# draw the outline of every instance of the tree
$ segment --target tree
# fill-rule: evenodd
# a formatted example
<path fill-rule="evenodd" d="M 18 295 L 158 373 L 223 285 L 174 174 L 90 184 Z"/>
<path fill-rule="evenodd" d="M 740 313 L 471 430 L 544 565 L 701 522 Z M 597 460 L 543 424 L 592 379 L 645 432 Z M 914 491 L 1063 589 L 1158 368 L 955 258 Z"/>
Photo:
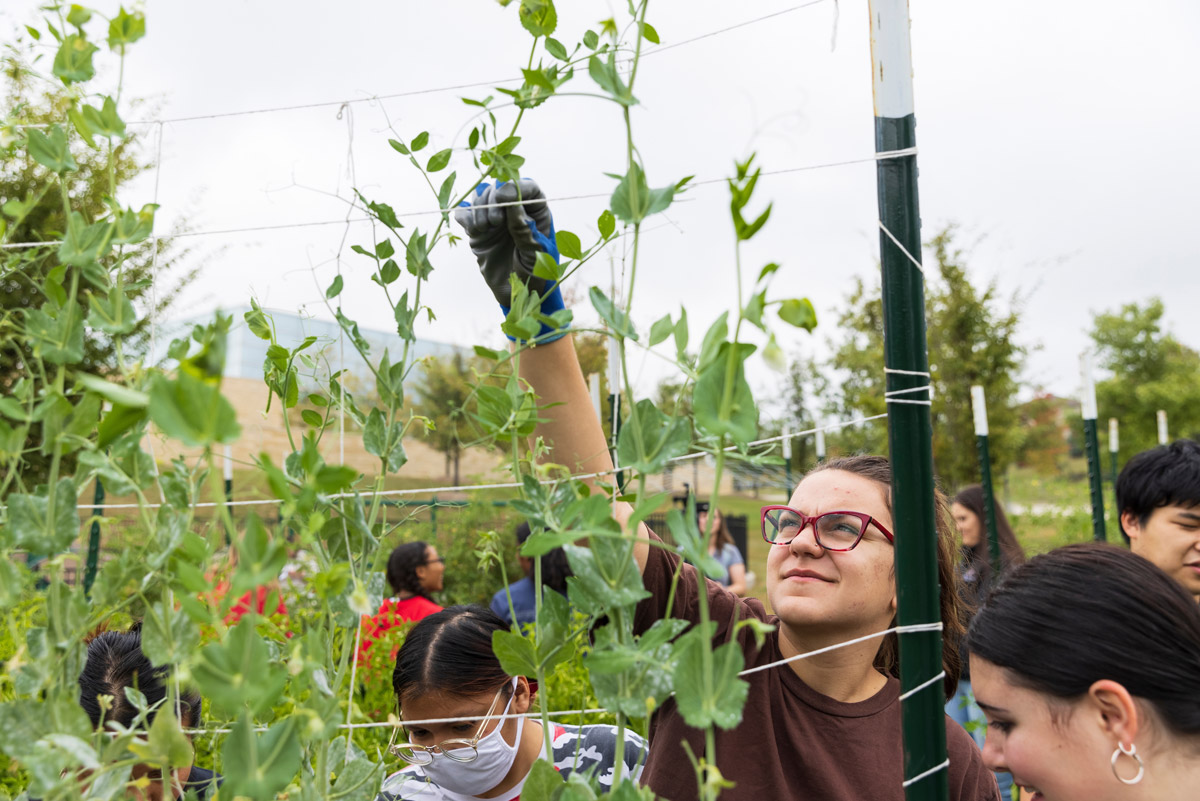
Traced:
<path fill-rule="evenodd" d="M 1022 435 L 1017 461 L 1023 466 L 1032 468 L 1041 475 L 1049 475 L 1062 469 L 1064 461 L 1069 453 L 1067 410 L 1071 405 L 1071 401 L 1040 391 L 1033 399 L 1017 408 Z"/>
<path fill-rule="evenodd" d="M 79 115 L 80 93 L 38 74 L 33 68 L 32 46 L 19 37 L 0 61 L 4 79 L 5 106 L 9 111 L 3 125 L 14 134 L 8 142 L 0 137 L 0 239 L 6 242 L 59 241 L 70 227 L 56 181 L 47 179 L 47 169 L 28 155 L 28 131 L 41 129 L 28 127 L 70 123 L 74 133 L 90 127 Z M 83 339 L 83 359 L 71 365 L 71 372 L 102 375 L 112 372 L 119 358 L 143 357 L 148 346 L 151 320 L 160 318 L 195 271 L 187 272 L 173 287 L 160 280 L 188 252 L 169 239 L 150 239 L 116 252 L 111 260 L 120 262 L 127 297 L 147 309 L 123 339 L 120 355 L 114 338 L 97 326 L 88 326 Z M 152 165 L 140 158 L 138 137 L 131 129 L 107 140 L 89 129 L 90 145 L 80 136 L 71 136 L 69 151 L 78 169 L 66 174 L 71 211 L 79 213 L 85 226 L 117 213 L 109 204 L 121 186 Z M 36 310 L 61 291 L 63 270 L 57 247 L 4 250 L 0 268 L 0 331 L 23 329 L 26 310 Z M 20 336 L 4 338 L 5 347 L 0 347 L 0 395 L 9 395 L 19 380 L 31 381 L 36 394 L 46 378 L 30 371 L 34 344 Z M 32 426 L 24 444 L 22 480 L 31 485 L 45 479 L 49 457 L 42 449 L 43 429 L 39 421 Z M 158 288 L 150 309 L 150 281 L 155 246 L 158 250 Z M 86 315 L 99 293 L 94 285 L 79 296 Z M 152 225 L 154 208 L 146 207 L 138 213 L 140 221 Z M 65 470 L 73 470 L 74 453 L 63 455 Z"/>
<path fill-rule="evenodd" d="M 1119 311 L 1096 314 L 1090 336 L 1096 344 L 1099 365 L 1112 373 L 1111 377 L 1098 383 L 1096 388 L 1099 412 L 1102 418 L 1116 417 L 1120 424 L 1120 440 L 1124 454 L 1132 454 L 1157 444 L 1157 410 L 1166 411 L 1172 436 L 1200 438 L 1200 353 L 1184 344 L 1162 328 L 1164 308 L 1161 298 L 1152 298 L 1143 305 L 1136 303 L 1124 304 Z"/>
<path fill-rule="evenodd" d="M 995 281 L 980 291 L 970 282 L 963 250 L 955 245 L 955 226 L 943 228 L 925 246 L 933 251 L 932 270 L 926 267 L 926 327 L 933 398 L 931 408 L 935 469 L 946 487 L 955 487 L 979 479 L 970 390 L 972 385 L 982 385 L 987 399 L 993 469 L 1000 473 L 1015 459 L 1021 438 L 1014 401 L 1018 385 L 1018 375 L 1025 349 L 1013 340 L 1019 324 L 1019 299 L 1014 297 L 1003 305 Z M 838 396 L 830 405 L 830 411 L 846 419 L 886 412 L 883 346 L 883 306 L 878 283 L 870 287 L 859 281 L 847 300 L 846 309 L 838 321 L 844 337 L 836 346 L 829 366 L 843 375 Z M 839 448 L 883 452 L 886 434 L 882 427 L 865 426 L 842 430 L 837 440 Z"/>
<path fill-rule="evenodd" d="M 420 399 L 415 412 L 429 419 L 427 438 L 430 445 L 446 456 L 446 473 L 452 476 L 454 486 L 460 485 L 460 459 L 465 440 L 470 440 L 470 428 L 465 412 L 473 391 L 474 377 L 470 362 L 461 354 L 457 353 L 449 359 L 429 358 L 422 366 L 423 382 L 416 388 Z"/>

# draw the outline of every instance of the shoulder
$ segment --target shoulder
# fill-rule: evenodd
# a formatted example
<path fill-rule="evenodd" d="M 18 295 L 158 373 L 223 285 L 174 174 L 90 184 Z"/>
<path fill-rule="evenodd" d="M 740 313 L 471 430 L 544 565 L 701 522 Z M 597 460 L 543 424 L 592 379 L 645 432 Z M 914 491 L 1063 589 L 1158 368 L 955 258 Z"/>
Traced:
<path fill-rule="evenodd" d="M 744 562 L 743 556 L 735 544 L 731 543 L 726 543 L 722 549 L 722 555 L 727 559 L 730 564 L 735 564 Z"/>
<path fill-rule="evenodd" d="M 223 776 L 213 771 L 193 766 L 189 772 L 187 781 L 183 787 L 184 792 L 195 791 L 197 798 L 202 801 L 210 796 L 223 782 Z"/>
<path fill-rule="evenodd" d="M 609 725 L 566 726 L 554 725 L 552 744 L 554 767 L 563 773 L 596 771 L 602 785 L 611 785 L 617 758 L 617 727 Z M 635 779 L 640 776 L 647 748 L 647 741 L 636 733 L 627 729 L 624 733 L 622 767 L 622 775 L 632 775 Z"/>
<path fill-rule="evenodd" d="M 946 733 L 947 755 L 950 762 L 949 773 L 950 801 L 998 801 L 1000 797 L 995 777 L 991 770 L 984 764 L 980 750 L 971 737 L 962 727 L 946 716 Z"/>

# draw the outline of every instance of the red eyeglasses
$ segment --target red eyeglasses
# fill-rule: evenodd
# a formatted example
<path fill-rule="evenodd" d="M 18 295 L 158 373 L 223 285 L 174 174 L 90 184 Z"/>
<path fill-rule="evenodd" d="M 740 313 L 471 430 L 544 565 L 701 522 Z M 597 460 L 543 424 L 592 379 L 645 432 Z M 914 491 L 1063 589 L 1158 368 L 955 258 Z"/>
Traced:
<path fill-rule="evenodd" d="M 810 517 L 787 506 L 763 506 L 761 512 L 761 532 L 766 543 L 787 545 L 808 525 L 812 525 L 816 542 L 825 550 L 843 552 L 852 550 L 859 544 L 868 526 L 872 524 L 887 537 L 889 542 L 894 543 L 894 535 L 885 527 L 865 513 L 846 511 L 833 511 Z"/>

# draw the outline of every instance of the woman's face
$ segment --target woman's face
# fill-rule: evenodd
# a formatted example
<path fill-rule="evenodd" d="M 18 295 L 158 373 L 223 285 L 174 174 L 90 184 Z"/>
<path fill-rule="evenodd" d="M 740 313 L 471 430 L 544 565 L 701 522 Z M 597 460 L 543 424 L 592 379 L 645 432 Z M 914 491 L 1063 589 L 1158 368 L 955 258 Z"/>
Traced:
<path fill-rule="evenodd" d="M 500 726 L 502 739 L 510 746 L 516 744 L 517 722 L 514 717 L 501 721 L 496 716 L 504 711 L 508 695 L 497 690 L 470 696 L 460 696 L 440 691 L 430 692 L 402 701 L 401 722 L 404 727 L 399 737 L 417 745 L 429 747 L 448 740 L 459 739 L 484 738 Z M 512 703 L 508 710 L 509 715 L 527 713 L 531 706 L 530 686 L 524 678 L 518 678 Z M 408 726 L 404 721 L 428 720 L 446 718 L 464 718 L 464 720 L 447 723 Z M 490 708 L 493 715 L 483 726 L 481 731 L 480 725 L 487 716 Z"/>
<path fill-rule="evenodd" d="M 951 513 L 962 539 L 962 544 L 966 547 L 976 547 L 981 540 L 982 526 L 980 519 L 970 508 L 956 502 L 951 505 Z"/>
<path fill-rule="evenodd" d="M 972 654 L 970 658 L 972 689 L 989 722 L 982 757 L 989 768 L 1013 773 L 1014 784 L 1022 786 L 1022 801 L 1028 797 L 1036 801 L 1102 801 L 1119 798 L 1128 789 L 1114 778 L 1110 758 L 1116 744 L 1086 707 L 1078 703 L 1063 702 L 1012 682 L 1008 670 Z M 1131 760 L 1122 758 L 1117 765 L 1128 777 L 1137 771 Z"/>
<path fill-rule="evenodd" d="M 722 519 L 719 510 L 714 511 L 710 518 L 709 510 L 703 510 L 698 513 L 698 526 L 701 533 L 707 536 L 710 545 L 714 543 L 719 535 L 719 531 Z"/>
<path fill-rule="evenodd" d="M 172 799 L 183 796 L 182 789 L 190 774 L 191 767 L 177 769 L 168 774 L 167 782 L 164 782 L 162 771 L 155 766 L 139 763 L 133 767 L 130 778 L 131 782 L 139 782 L 130 786 L 127 797 L 139 801 L 160 801 Z M 139 779 L 144 779 L 149 782 L 144 787 L 140 786 Z"/>
<path fill-rule="evenodd" d="M 894 549 L 880 530 L 871 524 L 854 550 L 843 552 L 826 551 L 817 544 L 811 526 L 806 526 L 788 545 L 772 545 L 767 560 L 767 590 L 772 609 L 786 625 L 826 630 L 833 634 L 882 630 L 889 625 L 895 610 Z M 865 513 L 892 531 L 892 521 L 882 486 L 874 481 L 846 471 L 828 469 L 813 473 L 802 481 L 790 500 L 790 506 L 809 516 L 831 511 L 849 511 Z"/>
<path fill-rule="evenodd" d="M 443 578 L 445 570 L 444 564 L 435 547 L 431 545 L 426 547 L 425 558 L 425 564 L 417 568 L 416 572 L 422 588 L 427 592 L 437 592 L 443 590 Z"/>

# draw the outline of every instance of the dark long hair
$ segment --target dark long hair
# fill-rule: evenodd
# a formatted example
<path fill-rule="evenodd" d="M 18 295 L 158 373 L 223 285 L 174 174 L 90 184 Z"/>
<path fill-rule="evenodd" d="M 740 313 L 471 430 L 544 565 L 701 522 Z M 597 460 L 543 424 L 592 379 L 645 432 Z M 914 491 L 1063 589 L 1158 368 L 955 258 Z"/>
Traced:
<path fill-rule="evenodd" d="M 965 635 L 965 629 L 956 568 L 955 543 L 946 496 L 939 490 L 935 490 L 935 522 L 937 533 L 937 555 L 940 592 L 939 604 L 941 621 L 943 625 L 942 638 L 943 647 L 942 660 L 946 675 L 943 682 L 947 700 L 954 695 L 962 669 L 962 660 L 958 646 Z M 841 470 L 872 480 L 880 485 L 889 514 L 893 507 L 891 491 L 892 468 L 887 458 L 874 455 L 857 455 L 837 458 L 820 464 L 808 474 L 826 470 Z M 898 641 L 895 634 L 890 634 L 883 640 L 874 662 L 875 668 L 888 675 L 899 677 Z M 903 532 L 896 531 L 896 537 L 903 536 Z M 897 625 L 894 617 L 891 626 Z"/>
<path fill-rule="evenodd" d="M 169 666 L 153 665 L 142 651 L 140 627 L 128 631 L 103 631 L 90 640 L 84 667 L 78 678 L 81 705 L 95 728 L 114 721 L 126 727 L 131 725 L 138 713 L 126 696 L 125 689 L 132 686 L 146 697 L 151 709 L 146 724 L 151 723 L 167 697 L 171 670 Z M 187 687 L 181 689 L 179 701 L 180 723 L 186 729 L 201 725 L 201 696 Z M 112 696 L 111 707 L 106 711 L 102 710 L 99 700 L 100 695 Z"/>
<path fill-rule="evenodd" d="M 967 640 L 972 654 L 1007 669 L 1015 681 L 1050 696 L 1069 700 L 1084 695 L 1095 681 L 1106 679 L 1118 682 L 1134 696 L 1150 703 L 1172 733 L 1192 738 L 1200 733 L 1200 609 L 1187 591 L 1152 563 L 1123 549 L 1102 543 L 1073 544 L 1036 557 L 1010 571 L 999 583 L 972 622 Z"/>
<path fill-rule="evenodd" d="M 559 547 L 535 559 L 540 559 L 542 567 L 542 582 L 543 586 L 565 595 L 567 591 L 566 579 L 573 575 L 565 551 Z M 524 544 L 531 534 L 531 529 L 528 523 L 522 522 L 516 528 L 515 535 L 519 547 Z M 534 576 L 531 571 L 530 578 Z"/>
<path fill-rule="evenodd" d="M 712 516 L 715 515 L 719 517 L 719 524 L 716 528 L 715 532 L 717 541 L 716 544 L 718 551 L 726 545 L 735 543 L 726 523 L 725 516 L 721 513 L 719 509 L 714 510 L 707 508 L 707 503 L 705 510 L 709 515 L 706 527 L 711 527 L 712 521 Z M 702 531 L 701 533 L 706 539 L 710 539 L 710 531 Z"/>
<path fill-rule="evenodd" d="M 970 566 L 976 569 L 980 579 L 976 586 L 986 592 L 992 581 L 992 568 L 987 537 L 985 502 L 982 486 L 976 484 L 965 487 L 954 496 L 952 503 L 956 503 L 971 511 L 979 521 L 980 535 L 979 541 L 973 546 L 963 546 L 963 553 Z M 1011 567 L 1025 562 L 1026 558 L 1000 503 L 996 501 L 994 505 L 997 529 L 997 538 L 1001 553 L 1001 567 L 1004 572 Z"/>
<path fill-rule="evenodd" d="M 390 554 L 386 571 L 386 578 L 394 594 L 398 595 L 405 592 L 432 600 L 427 592 L 422 586 L 416 571 L 420 567 L 426 565 L 428 544 L 423 541 L 415 541 L 398 545 Z"/>
<path fill-rule="evenodd" d="M 393 688 L 399 702 L 435 692 L 464 697 L 495 691 L 511 678 L 502 668 L 492 648 L 493 632 L 509 630 L 507 624 L 491 610 L 477 605 L 455 605 L 423 618 L 412 627 L 397 654 L 393 677 Z"/>

